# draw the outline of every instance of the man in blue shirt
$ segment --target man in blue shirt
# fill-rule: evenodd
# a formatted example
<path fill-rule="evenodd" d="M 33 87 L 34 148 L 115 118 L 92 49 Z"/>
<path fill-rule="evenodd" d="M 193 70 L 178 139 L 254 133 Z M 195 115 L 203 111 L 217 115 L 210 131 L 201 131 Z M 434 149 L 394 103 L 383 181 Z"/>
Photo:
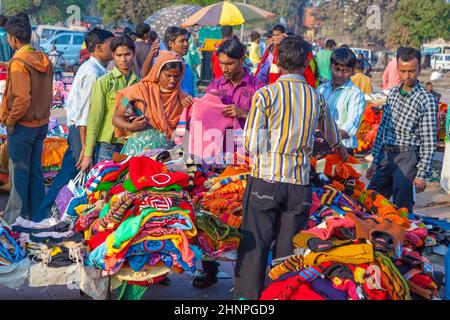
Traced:
<path fill-rule="evenodd" d="M 164 42 L 159 45 L 159 51 L 166 49 L 177 53 L 183 57 L 187 54 L 189 47 L 189 34 L 188 30 L 177 27 L 169 27 L 166 31 L 164 37 Z M 183 79 L 181 85 L 182 90 L 191 96 L 195 96 L 195 91 L 194 89 L 197 84 L 195 82 L 194 74 L 190 66 L 186 62 L 185 67 L 185 71 Z M 143 79 L 150 71 L 151 67 L 148 68 L 145 62 L 141 72 Z M 154 60 L 158 54 L 152 47 L 152 51 L 149 56 L 153 54 L 153 60 L 152 65 L 154 64 Z"/>
<path fill-rule="evenodd" d="M 325 100 L 330 107 L 335 120 L 338 125 L 341 136 L 343 140 L 343 144 L 348 150 L 350 154 L 353 154 L 353 149 L 357 148 L 358 144 L 356 136 L 365 107 L 365 97 L 363 93 L 358 87 L 353 84 L 351 78 L 354 73 L 356 62 L 356 56 L 350 49 L 344 48 L 339 48 L 334 50 L 331 56 L 331 65 L 332 81 L 319 86 L 318 91 L 324 96 Z"/>

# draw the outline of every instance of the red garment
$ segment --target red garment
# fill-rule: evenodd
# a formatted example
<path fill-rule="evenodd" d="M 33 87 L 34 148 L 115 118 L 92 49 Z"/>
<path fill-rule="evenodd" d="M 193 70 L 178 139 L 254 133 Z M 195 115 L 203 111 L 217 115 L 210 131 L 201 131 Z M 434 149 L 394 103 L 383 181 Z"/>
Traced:
<path fill-rule="evenodd" d="M 194 222 L 195 224 L 195 213 L 193 208 L 191 204 L 187 201 L 183 201 L 178 207 L 183 210 L 189 210 L 189 216 L 193 224 Z"/>
<path fill-rule="evenodd" d="M 312 69 L 311 64 L 313 57 L 312 52 L 309 52 L 308 55 L 308 59 L 309 63 L 307 68 L 305 69 L 304 76 L 307 83 L 309 85 L 314 88 L 317 88 L 317 85 L 315 75 L 313 70 Z M 317 69 L 317 66 L 316 67 Z"/>
<path fill-rule="evenodd" d="M 255 77 L 259 74 L 261 66 L 263 65 L 268 58 L 270 53 L 270 48 L 272 47 L 270 47 L 265 50 L 257 69 L 255 73 Z M 270 73 L 270 67 L 269 69 L 269 84 L 272 84 L 276 82 L 281 75 L 280 73 Z M 278 45 L 273 45 L 273 53 L 272 51 L 273 56 L 273 60 L 271 64 L 272 65 L 277 63 L 278 55 Z"/>
<path fill-rule="evenodd" d="M 415 274 L 410 280 L 415 284 L 420 287 L 424 289 L 435 289 L 437 288 L 436 285 L 432 279 L 432 278 L 424 274 Z"/>
<path fill-rule="evenodd" d="M 279 299 L 284 291 L 289 287 L 292 282 L 297 282 L 294 276 L 285 280 L 281 281 L 277 281 L 270 284 L 263 292 L 259 300 L 272 300 Z M 288 297 L 289 300 L 327 300 L 315 292 L 312 288 L 310 283 L 304 283 L 299 285 L 297 289 L 293 294 Z"/>
<path fill-rule="evenodd" d="M 105 242 L 107 238 L 113 231 L 114 230 L 105 230 L 105 231 L 97 233 L 98 234 L 92 235 L 90 239 L 86 240 L 86 243 L 91 250 L 92 251 L 93 250 Z"/>
<path fill-rule="evenodd" d="M 369 300 L 388 300 L 387 291 L 380 290 L 376 289 L 369 289 L 366 281 L 363 286 L 364 292 L 366 293 L 368 301 Z"/>
<path fill-rule="evenodd" d="M 189 177 L 187 174 L 180 172 L 171 172 L 161 163 L 144 156 L 140 156 L 138 157 L 133 157 L 129 162 L 129 172 L 131 181 L 137 190 L 141 190 L 148 187 L 158 187 L 160 188 L 172 185 L 179 185 L 186 188 L 189 182 Z"/>
<path fill-rule="evenodd" d="M 119 169 L 119 170 L 106 174 L 104 178 L 103 176 L 102 182 L 116 182 L 121 174 L 126 170 L 129 168 L 130 161 L 128 161 L 122 165 Z"/>
<path fill-rule="evenodd" d="M 125 191 L 125 190 L 122 183 L 118 185 L 116 185 L 114 186 L 109 189 L 109 194 L 111 195 L 115 195 Z"/>
<path fill-rule="evenodd" d="M 217 53 L 218 48 L 219 48 L 222 43 L 222 41 L 221 41 L 217 43 L 215 49 L 212 53 L 211 62 L 212 67 L 213 79 L 216 79 L 222 77 L 223 75 L 222 69 L 220 68 L 219 57 Z"/>

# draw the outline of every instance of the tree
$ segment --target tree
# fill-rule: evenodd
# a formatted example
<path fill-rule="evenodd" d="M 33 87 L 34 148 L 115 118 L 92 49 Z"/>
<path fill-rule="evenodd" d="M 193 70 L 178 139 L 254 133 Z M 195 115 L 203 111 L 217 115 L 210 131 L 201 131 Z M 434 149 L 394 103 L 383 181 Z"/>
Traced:
<path fill-rule="evenodd" d="M 397 47 L 401 45 L 406 46 L 420 47 L 425 40 L 430 40 L 439 38 L 450 39 L 450 4 L 442 0 L 423 0 L 419 1 L 411 0 L 399 0 L 398 10 L 395 16 L 395 20 L 389 32 L 388 43 L 390 47 Z"/>
<path fill-rule="evenodd" d="M 316 8 L 314 15 L 321 23 L 320 31 L 323 37 L 332 37 L 338 39 L 342 39 L 344 35 L 351 39 L 358 44 L 366 41 L 383 44 L 386 40 L 389 29 L 394 17 L 397 7 L 397 1 L 387 0 L 332 0 L 334 1 L 323 2 Z"/>
<path fill-rule="evenodd" d="M 54 23 L 64 21 L 71 15 L 67 13 L 67 8 L 72 5 L 75 5 L 80 7 L 82 14 L 89 4 L 89 1 L 81 0 L 60 0 L 56 1 L 52 0 L 5 0 L 5 11 L 7 15 L 13 15 L 22 12 L 27 13 L 32 21 L 47 23 Z"/>
<path fill-rule="evenodd" d="M 156 11 L 173 3 L 172 1 L 168 0 L 98 0 L 98 7 L 99 11 L 104 12 L 104 23 L 123 21 L 127 21 L 135 23 L 143 22 L 149 15 Z"/>

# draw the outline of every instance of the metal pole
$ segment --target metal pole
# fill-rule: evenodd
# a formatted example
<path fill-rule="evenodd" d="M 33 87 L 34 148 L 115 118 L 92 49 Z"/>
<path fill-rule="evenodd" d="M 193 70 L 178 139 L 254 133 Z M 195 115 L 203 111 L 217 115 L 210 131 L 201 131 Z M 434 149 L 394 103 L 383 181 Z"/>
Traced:
<path fill-rule="evenodd" d="M 241 34 L 240 39 L 241 37 L 241 42 L 243 42 L 244 30 L 244 24 L 242 24 L 241 27 Z M 243 3 L 245 4 L 248 2 L 245 0 L 243 0 Z"/>

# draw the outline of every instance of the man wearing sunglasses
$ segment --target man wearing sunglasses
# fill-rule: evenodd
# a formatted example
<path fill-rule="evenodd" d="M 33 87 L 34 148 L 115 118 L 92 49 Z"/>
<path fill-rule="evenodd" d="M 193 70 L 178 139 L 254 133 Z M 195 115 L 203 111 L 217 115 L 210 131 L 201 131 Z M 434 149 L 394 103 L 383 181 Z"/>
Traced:
<path fill-rule="evenodd" d="M 354 74 L 357 59 L 353 51 L 347 48 L 339 48 L 333 51 L 331 58 L 331 64 L 332 80 L 320 86 L 318 90 L 324 97 L 331 109 L 334 117 L 338 125 L 341 136 L 343 140 L 343 145 L 348 148 L 349 154 L 353 154 L 353 150 L 358 146 L 356 135 L 365 107 L 365 98 L 363 92 L 356 86 L 352 83 L 351 78 Z"/>

